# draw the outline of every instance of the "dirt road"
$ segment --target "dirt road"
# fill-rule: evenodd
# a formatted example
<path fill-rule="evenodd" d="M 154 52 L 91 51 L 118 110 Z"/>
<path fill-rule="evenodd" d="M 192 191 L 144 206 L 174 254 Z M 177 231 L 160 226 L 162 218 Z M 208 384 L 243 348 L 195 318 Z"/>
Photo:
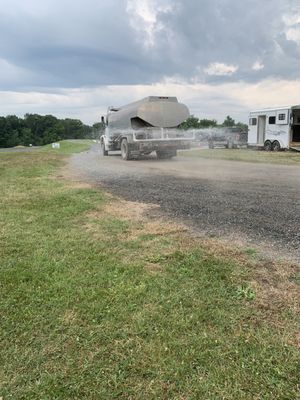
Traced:
<path fill-rule="evenodd" d="M 119 155 L 101 157 L 98 143 L 93 145 L 90 151 L 71 156 L 69 167 L 71 172 L 89 182 L 103 186 L 112 192 L 128 200 L 158 204 L 163 213 L 183 221 L 200 234 L 220 237 L 245 246 L 257 246 L 275 257 L 290 256 L 294 259 L 300 259 L 300 167 L 293 166 L 247 163 L 221 160 L 193 159 L 182 156 L 169 160 L 158 160 L 151 158 L 135 161 L 122 161 Z"/>

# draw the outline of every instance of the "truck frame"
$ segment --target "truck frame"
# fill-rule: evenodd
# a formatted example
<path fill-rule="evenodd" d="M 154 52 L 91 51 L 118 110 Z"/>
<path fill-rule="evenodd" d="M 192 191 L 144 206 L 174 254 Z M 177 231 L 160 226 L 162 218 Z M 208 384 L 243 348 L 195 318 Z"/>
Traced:
<path fill-rule="evenodd" d="M 277 151 L 287 149 L 291 149 L 300 151 L 300 105 L 295 105 L 293 106 L 289 106 L 263 109 L 250 112 L 249 119 L 248 146 L 251 147 L 251 146 L 263 148 L 267 151 Z"/>
<path fill-rule="evenodd" d="M 193 135 L 184 130 L 178 129 L 179 125 L 189 117 L 189 109 L 183 104 L 178 102 L 177 97 L 168 97 L 150 96 L 136 102 L 120 107 L 109 107 L 106 118 L 102 117 L 102 121 L 105 125 L 105 133 L 100 138 L 101 154 L 106 157 L 109 151 L 121 150 L 122 159 L 129 160 L 156 151 L 157 157 L 161 159 L 171 158 L 177 155 L 177 150 L 190 148 L 191 141 L 193 140 Z"/>

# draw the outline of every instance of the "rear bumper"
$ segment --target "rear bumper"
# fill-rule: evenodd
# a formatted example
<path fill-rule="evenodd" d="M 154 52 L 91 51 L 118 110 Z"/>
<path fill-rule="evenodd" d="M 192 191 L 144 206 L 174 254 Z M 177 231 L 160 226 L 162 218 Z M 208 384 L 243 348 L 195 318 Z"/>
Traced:
<path fill-rule="evenodd" d="M 240 147 L 248 145 L 247 144 L 247 142 L 237 141 L 239 140 L 213 140 L 208 142 L 208 143 L 213 145 L 214 146 L 219 147 L 217 146 L 222 146 L 226 147 L 230 145 L 232 145 L 236 147 Z"/>
<path fill-rule="evenodd" d="M 188 149 L 192 146 L 190 141 L 172 140 L 162 141 L 164 140 L 160 140 L 158 141 L 142 141 L 134 142 L 129 144 L 131 152 L 132 151 L 137 151 L 141 153 L 146 152 L 150 152 L 160 150 L 171 151 L 184 149 Z"/>

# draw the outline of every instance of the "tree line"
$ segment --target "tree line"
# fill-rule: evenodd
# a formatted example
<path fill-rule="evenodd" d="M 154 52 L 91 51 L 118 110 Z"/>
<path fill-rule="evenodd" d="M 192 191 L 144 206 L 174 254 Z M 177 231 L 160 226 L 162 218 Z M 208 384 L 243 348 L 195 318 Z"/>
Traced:
<path fill-rule="evenodd" d="M 216 119 L 200 119 L 196 117 L 192 114 L 189 118 L 180 125 L 180 128 L 185 130 L 192 129 L 214 128 L 215 127 L 239 127 L 243 130 L 247 132 L 248 128 L 246 124 L 239 122 L 235 122 L 235 120 L 229 116 L 226 117 L 222 124 L 218 124 Z"/>
<path fill-rule="evenodd" d="M 73 119 L 69 118 L 63 119 L 59 119 L 52 115 L 48 115 L 44 116 L 36 114 L 26 114 L 23 119 L 14 115 L 10 115 L 5 117 L 0 117 L 0 147 L 12 147 L 20 145 L 29 146 L 29 145 L 40 146 L 61 140 L 68 139 L 74 139 L 95 138 L 99 132 L 98 123 L 91 126 L 83 124 L 79 119 Z"/>

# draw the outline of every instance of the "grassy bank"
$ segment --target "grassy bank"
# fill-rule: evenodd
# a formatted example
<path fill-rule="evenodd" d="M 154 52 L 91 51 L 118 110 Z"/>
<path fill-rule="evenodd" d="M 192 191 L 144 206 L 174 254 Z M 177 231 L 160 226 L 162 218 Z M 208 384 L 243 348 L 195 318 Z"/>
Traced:
<path fill-rule="evenodd" d="M 65 156 L 51 150 L 24 154 L 0 154 L 1 211 L 0 218 L 1 239 L 0 258 L 0 306 L 1 320 L 0 343 L 0 396 L 4 399 L 217 399 L 296 399 L 299 387 L 297 320 L 297 293 L 299 278 L 293 266 L 261 262 L 252 250 L 241 252 L 220 247 L 216 241 L 198 241 L 189 237 L 182 227 L 167 222 L 147 220 L 142 214 L 143 207 L 113 199 L 99 190 L 79 183 L 58 180 L 57 176 L 65 161 Z"/>
<path fill-rule="evenodd" d="M 81 152 L 89 149 L 90 146 L 92 142 L 91 140 L 75 140 L 71 141 L 65 140 L 64 141 L 60 141 L 60 148 L 58 149 L 53 149 L 51 144 L 44 146 L 39 150 L 41 151 L 56 154 L 69 154 Z"/>
<path fill-rule="evenodd" d="M 236 161 L 253 162 L 282 164 L 291 165 L 300 165 L 300 152 L 294 152 L 290 151 L 284 152 L 270 152 L 260 151 L 245 149 L 218 149 L 196 149 L 180 153 L 183 155 L 189 157 L 196 157 L 214 159 L 220 159 Z"/>

